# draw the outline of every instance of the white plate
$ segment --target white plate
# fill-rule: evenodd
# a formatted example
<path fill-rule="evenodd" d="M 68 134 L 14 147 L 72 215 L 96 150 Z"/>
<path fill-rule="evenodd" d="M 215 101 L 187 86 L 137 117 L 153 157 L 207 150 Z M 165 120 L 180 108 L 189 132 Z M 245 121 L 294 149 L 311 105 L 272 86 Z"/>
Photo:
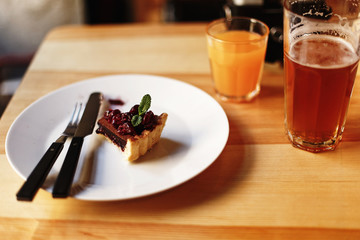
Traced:
<path fill-rule="evenodd" d="M 72 197 L 85 200 L 95 200 L 99 201 L 128 199 L 145 196 L 163 191 L 183 183 L 197 175 L 213 163 L 222 151 L 228 139 L 229 127 L 227 116 L 219 104 L 209 95 L 195 87 L 177 80 L 156 76 L 128 74 L 130 75 L 112 75 L 87 80 L 64 87 L 45 96 L 33 103 L 19 115 L 10 128 L 6 140 L 6 153 L 10 163 L 17 173 L 25 179 L 30 173 L 51 143 L 56 140 L 67 124 L 76 101 L 86 102 L 90 93 L 96 91 L 102 92 L 106 98 L 121 98 L 126 104 L 118 107 L 123 111 L 127 111 L 135 104 L 139 103 L 144 94 L 149 93 L 152 97 L 151 109 L 156 115 L 166 111 L 169 116 L 160 141 L 153 149 L 134 163 L 129 163 L 123 159 L 122 154 L 116 147 L 99 135 L 95 134 L 86 137 L 83 146 L 74 180 L 75 186 L 81 183 L 82 188 L 72 187 Z M 43 187 L 50 192 L 67 150 L 68 141 L 48 177 Z"/>

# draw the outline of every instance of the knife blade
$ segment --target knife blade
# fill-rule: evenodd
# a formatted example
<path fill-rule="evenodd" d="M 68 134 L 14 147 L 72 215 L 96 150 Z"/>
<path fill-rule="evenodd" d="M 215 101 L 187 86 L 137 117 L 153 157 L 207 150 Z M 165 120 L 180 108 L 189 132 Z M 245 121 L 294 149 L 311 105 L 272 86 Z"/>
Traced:
<path fill-rule="evenodd" d="M 76 170 L 81 150 L 83 144 L 84 138 L 92 133 L 96 122 L 100 107 L 102 98 L 102 93 L 96 92 L 91 94 L 87 103 L 85 109 L 78 126 L 76 131 L 74 137 L 73 137 L 61 168 L 54 185 L 53 189 L 52 194 L 54 198 L 65 198 L 69 196 L 70 191 Z"/>

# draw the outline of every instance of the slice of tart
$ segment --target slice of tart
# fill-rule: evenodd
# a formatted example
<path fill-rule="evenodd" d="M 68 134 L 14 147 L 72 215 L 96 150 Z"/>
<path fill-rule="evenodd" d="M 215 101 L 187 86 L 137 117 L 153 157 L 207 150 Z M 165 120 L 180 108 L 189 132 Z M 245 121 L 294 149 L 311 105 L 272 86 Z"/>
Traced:
<path fill-rule="evenodd" d="M 123 151 L 125 158 L 129 161 L 133 161 L 145 154 L 159 141 L 168 116 L 167 112 L 160 115 L 156 115 L 151 111 L 149 110 L 151 100 L 150 95 L 146 94 L 139 105 L 134 105 L 129 112 L 122 112 L 118 109 L 106 111 L 101 119 L 98 120 L 98 128 L 95 133 L 104 135 L 107 139 Z"/>

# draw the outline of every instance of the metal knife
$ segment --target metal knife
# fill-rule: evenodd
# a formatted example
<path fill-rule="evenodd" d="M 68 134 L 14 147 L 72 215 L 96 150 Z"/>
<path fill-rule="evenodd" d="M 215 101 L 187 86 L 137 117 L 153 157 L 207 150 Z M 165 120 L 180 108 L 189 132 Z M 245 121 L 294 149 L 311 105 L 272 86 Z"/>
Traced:
<path fill-rule="evenodd" d="M 80 154 L 84 139 L 86 136 L 92 134 L 97 118 L 99 110 L 101 104 L 102 94 L 97 92 L 91 94 L 87 103 L 85 109 L 74 136 L 71 142 L 67 153 L 62 166 L 56 180 L 54 185 L 52 194 L 54 198 L 64 198 L 68 197 L 76 170 Z"/>

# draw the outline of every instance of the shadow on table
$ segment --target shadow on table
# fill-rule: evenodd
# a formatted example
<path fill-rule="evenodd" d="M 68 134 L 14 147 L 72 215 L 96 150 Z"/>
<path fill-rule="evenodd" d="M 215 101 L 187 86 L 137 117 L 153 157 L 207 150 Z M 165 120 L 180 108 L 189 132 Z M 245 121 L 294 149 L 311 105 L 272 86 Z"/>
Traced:
<path fill-rule="evenodd" d="M 242 143 L 248 142 L 239 138 L 239 133 L 247 131 L 244 129 L 240 129 L 239 123 L 233 124 L 230 118 L 230 133 L 228 143 L 223 151 L 216 161 L 203 172 L 187 182 L 167 191 L 146 197 L 131 200 L 108 202 L 88 202 L 78 201 L 79 204 L 89 204 L 94 214 L 108 215 L 119 214 L 132 215 L 155 214 L 187 208 L 205 203 L 221 197 L 228 192 L 230 192 L 235 188 L 241 188 L 242 184 L 250 173 L 253 165 L 253 152 L 252 148 L 247 147 Z M 118 208 L 118 212 L 113 210 Z M 242 135 L 249 135 L 245 133 Z"/>

